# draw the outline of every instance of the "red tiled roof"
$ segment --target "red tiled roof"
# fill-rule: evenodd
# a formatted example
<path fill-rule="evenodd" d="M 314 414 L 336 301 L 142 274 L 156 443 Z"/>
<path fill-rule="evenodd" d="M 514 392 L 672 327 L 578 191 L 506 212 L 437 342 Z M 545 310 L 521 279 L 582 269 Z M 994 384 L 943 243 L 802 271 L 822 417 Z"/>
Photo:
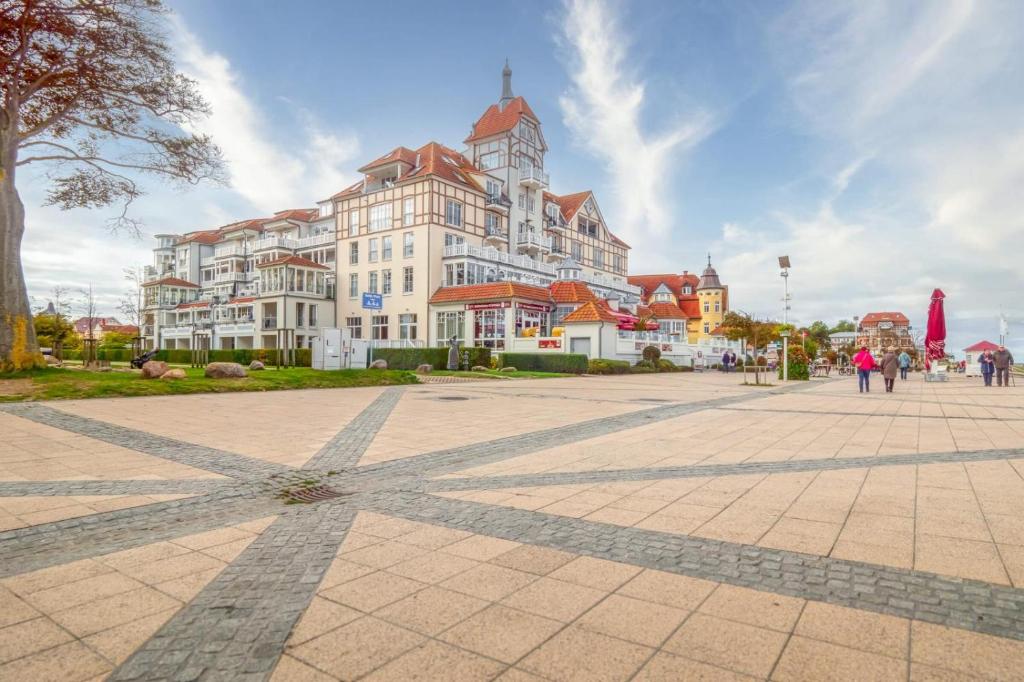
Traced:
<path fill-rule="evenodd" d="M 178 309 L 197 308 L 210 307 L 210 301 L 194 301 L 196 302 L 180 303 L 175 307 Z"/>
<path fill-rule="evenodd" d="M 161 279 L 143 283 L 143 287 L 162 285 L 184 287 L 195 288 L 199 288 L 199 285 L 187 281 L 176 277 L 166 277 Z"/>
<path fill-rule="evenodd" d="M 687 318 L 700 318 L 701 316 L 700 305 L 698 299 L 693 298 L 691 299 L 687 299 L 680 301 L 680 308 Z"/>
<path fill-rule="evenodd" d="M 330 198 L 333 199 L 337 199 L 354 194 L 358 194 L 361 190 L 364 184 L 364 180 L 360 180 L 355 183 L 341 190 Z"/>
<path fill-rule="evenodd" d="M 564 219 L 568 222 L 576 214 L 588 198 L 593 194 L 590 190 L 561 196 L 555 195 L 551 195 L 560 208 Z"/>
<path fill-rule="evenodd" d="M 563 319 L 563 323 L 605 322 L 609 322 L 617 325 L 620 319 L 612 313 L 609 309 L 604 306 L 600 305 L 595 301 L 589 301 L 570 313 Z"/>
<path fill-rule="evenodd" d="M 294 255 L 285 256 L 266 262 L 257 264 L 256 267 L 260 268 L 285 264 L 326 270 L 330 268 L 303 257 Z"/>
<path fill-rule="evenodd" d="M 909 320 L 902 312 L 872 312 L 865 315 L 861 321 L 861 325 L 873 326 L 882 321 L 890 321 L 897 324 L 909 324 Z"/>
<path fill-rule="evenodd" d="M 496 104 L 490 106 L 473 126 L 470 136 L 465 139 L 466 143 L 485 138 L 514 129 L 524 114 L 539 123 L 539 120 L 522 96 L 517 96 L 502 109 Z"/>
<path fill-rule="evenodd" d="M 461 302 L 519 298 L 545 302 L 551 301 L 549 292 L 547 288 L 516 282 L 494 282 L 487 283 L 446 287 L 439 288 L 430 299 L 428 303 L 438 303 Z"/>
<path fill-rule="evenodd" d="M 420 158 L 420 166 L 400 180 L 433 175 L 482 192 L 482 188 L 467 174 L 482 172 L 461 154 L 436 142 L 430 142 L 416 151 Z"/>
<path fill-rule="evenodd" d="M 255 297 L 239 297 L 230 299 L 227 305 L 232 305 L 236 304 L 249 303 L 255 301 Z"/>
<path fill-rule="evenodd" d="M 984 340 L 964 349 L 965 352 L 970 351 L 988 351 L 986 350 L 994 351 L 998 350 L 999 346 L 993 343 L 986 340 Z"/>
<path fill-rule="evenodd" d="M 75 321 L 73 326 L 77 332 L 82 333 L 89 330 L 90 326 L 109 324 L 119 324 L 119 320 L 113 317 L 93 317 L 82 317 Z"/>
<path fill-rule="evenodd" d="M 103 333 L 112 332 L 127 334 L 137 334 L 139 330 L 137 326 L 132 325 L 112 324 L 104 324 L 102 322 L 100 326 Z"/>
<path fill-rule="evenodd" d="M 220 234 L 218 230 L 206 230 L 189 233 L 177 240 L 176 244 L 184 244 L 192 242 L 211 244 L 215 243 L 221 239 Z"/>
<path fill-rule="evenodd" d="M 649 307 L 653 316 L 659 319 L 687 319 L 687 315 L 683 312 L 681 308 L 671 303 L 664 302 L 651 303 Z"/>
<path fill-rule="evenodd" d="M 593 301 L 597 300 L 597 297 L 585 283 L 579 281 L 563 280 L 559 280 L 552 283 L 549 287 L 552 299 L 557 303 L 579 303 Z"/>
<path fill-rule="evenodd" d="M 641 317 L 652 317 L 653 315 L 652 309 L 642 304 L 638 304 L 636 316 Z"/>
<path fill-rule="evenodd" d="M 646 300 L 661 284 L 665 284 L 677 299 L 682 299 L 692 296 L 696 299 L 696 294 L 684 295 L 682 291 L 684 285 L 689 284 L 694 292 L 699 282 L 699 276 L 689 273 L 682 274 L 668 274 L 634 275 L 627 276 L 628 284 L 639 286 L 643 289 L 642 295 Z"/>
<path fill-rule="evenodd" d="M 277 220 L 296 220 L 306 222 L 311 221 L 320 215 L 318 209 L 286 209 L 288 210 L 279 211 L 274 214 L 273 218 L 264 221 L 269 222 Z"/>
<path fill-rule="evenodd" d="M 402 162 L 412 166 L 416 166 L 416 152 L 403 146 L 399 146 L 386 154 L 366 164 L 357 170 L 358 172 L 365 173 L 372 169 L 389 163 L 398 162 Z"/>

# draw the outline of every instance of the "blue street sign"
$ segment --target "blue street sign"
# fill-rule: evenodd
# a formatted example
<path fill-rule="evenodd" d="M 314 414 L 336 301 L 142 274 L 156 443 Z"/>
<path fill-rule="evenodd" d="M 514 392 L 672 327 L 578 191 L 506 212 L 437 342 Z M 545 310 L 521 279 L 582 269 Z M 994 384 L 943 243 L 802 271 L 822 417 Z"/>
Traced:
<path fill-rule="evenodd" d="M 362 293 L 362 309 L 373 309 L 378 310 L 382 309 L 382 295 L 377 293 Z"/>

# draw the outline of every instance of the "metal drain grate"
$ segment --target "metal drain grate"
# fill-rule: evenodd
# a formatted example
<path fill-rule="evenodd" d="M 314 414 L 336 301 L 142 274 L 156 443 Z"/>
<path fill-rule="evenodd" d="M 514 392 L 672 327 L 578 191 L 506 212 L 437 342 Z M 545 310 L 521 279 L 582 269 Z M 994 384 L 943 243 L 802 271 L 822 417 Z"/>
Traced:
<path fill-rule="evenodd" d="M 325 485 L 317 485 L 315 486 L 288 490 L 282 493 L 281 497 L 288 503 L 311 503 L 341 497 L 344 493 L 339 492 Z"/>

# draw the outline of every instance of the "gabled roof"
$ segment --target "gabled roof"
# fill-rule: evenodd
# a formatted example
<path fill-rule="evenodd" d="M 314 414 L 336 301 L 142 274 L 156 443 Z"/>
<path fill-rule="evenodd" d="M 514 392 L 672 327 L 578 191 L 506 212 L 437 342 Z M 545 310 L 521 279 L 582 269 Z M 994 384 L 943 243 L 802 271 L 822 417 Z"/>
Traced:
<path fill-rule="evenodd" d="M 996 351 L 999 347 L 997 344 L 984 340 L 964 349 L 965 352 L 970 351 Z"/>
<path fill-rule="evenodd" d="M 566 195 L 550 195 L 554 202 L 558 204 L 562 213 L 564 220 L 569 221 L 576 214 L 588 198 L 593 195 L 591 191 L 588 190 Z"/>
<path fill-rule="evenodd" d="M 293 255 L 289 255 L 265 262 L 256 264 L 257 268 L 269 267 L 279 265 L 292 265 L 311 268 L 328 270 L 329 268 L 304 257 Z"/>
<path fill-rule="evenodd" d="M 98 325 L 102 326 L 108 324 L 120 324 L 116 318 L 112 317 L 95 317 L 81 317 L 73 323 L 75 330 L 80 333 L 84 333 L 86 331 L 92 326 Z"/>
<path fill-rule="evenodd" d="M 416 165 L 416 152 L 403 146 L 399 146 L 386 154 L 366 164 L 357 170 L 358 172 L 365 173 L 373 169 L 395 162 L 402 162 L 412 167 Z"/>
<path fill-rule="evenodd" d="M 909 320 L 902 312 L 872 312 L 865 315 L 861 321 L 861 325 L 866 325 L 873 326 L 882 321 L 890 321 L 896 324 L 909 324 Z"/>
<path fill-rule="evenodd" d="M 604 322 L 618 324 L 619 318 L 612 313 L 607 307 L 599 304 L 595 301 L 590 301 L 582 305 L 574 311 L 565 316 L 562 324 L 571 323 Z"/>
<path fill-rule="evenodd" d="M 109 324 L 101 323 L 100 327 L 104 333 L 111 332 L 127 334 L 137 334 L 139 330 L 137 326 L 132 325 L 114 324 Z"/>
<path fill-rule="evenodd" d="M 403 147 L 399 147 L 377 160 L 363 167 L 362 171 L 382 165 L 381 160 L 393 157 L 392 161 L 400 159 L 409 166 L 404 173 L 397 177 L 396 183 L 416 178 L 432 175 L 477 191 L 484 191 L 471 174 L 483 174 L 466 157 L 454 150 L 438 143 L 431 141 L 414 151 Z M 365 180 L 360 180 L 332 196 L 333 200 L 363 193 Z"/>
<path fill-rule="evenodd" d="M 697 275 L 686 272 L 682 274 L 628 275 L 627 280 L 629 284 L 640 286 L 643 291 L 642 295 L 646 299 L 663 284 L 680 300 L 692 296 L 696 300 L 695 292 L 700 279 Z M 691 294 L 683 294 L 683 288 L 688 283 L 691 288 Z"/>
<path fill-rule="evenodd" d="M 467 302 L 516 298 L 522 298 L 536 301 L 551 302 L 551 297 L 547 288 L 518 282 L 506 282 L 499 282 L 443 287 L 438 289 L 430 299 L 429 303 Z"/>
<path fill-rule="evenodd" d="M 556 303 L 580 303 L 598 300 L 597 297 L 586 284 L 580 281 L 570 280 L 557 280 L 549 286 L 551 297 Z"/>
<path fill-rule="evenodd" d="M 515 129 L 524 114 L 539 124 L 539 120 L 522 96 L 516 96 L 502 109 L 496 104 L 490 106 L 473 126 L 471 133 L 464 142 L 468 143 Z"/>
<path fill-rule="evenodd" d="M 276 212 L 273 217 L 262 222 L 272 222 L 280 220 L 296 220 L 304 222 L 308 222 L 318 217 L 320 212 L 316 209 L 289 209 Z"/>
<path fill-rule="evenodd" d="M 654 302 L 649 305 L 650 312 L 655 318 L 662 319 L 687 319 L 687 316 L 680 307 L 672 303 L 666 302 Z"/>
<path fill-rule="evenodd" d="M 190 233 L 183 236 L 174 243 L 179 245 L 194 242 L 206 244 L 211 244 L 215 243 L 221 239 L 219 230 L 204 230 Z"/>
<path fill-rule="evenodd" d="M 161 279 L 142 283 L 144 287 L 162 285 L 193 288 L 200 288 L 198 284 L 192 283 L 182 279 L 174 277 L 166 277 Z"/>

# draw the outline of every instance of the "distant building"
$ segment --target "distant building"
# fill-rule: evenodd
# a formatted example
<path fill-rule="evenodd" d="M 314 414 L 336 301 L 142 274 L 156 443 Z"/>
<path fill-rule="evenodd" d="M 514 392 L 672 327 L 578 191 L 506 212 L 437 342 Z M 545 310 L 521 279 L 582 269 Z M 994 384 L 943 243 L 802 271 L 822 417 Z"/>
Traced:
<path fill-rule="evenodd" d="M 848 345 L 852 345 L 856 343 L 858 336 L 858 332 L 854 331 L 843 331 L 829 334 L 829 345 L 834 350 L 838 350 L 843 347 Z"/>
<path fill-rule="evenodd" d="M 93 317 L 82 317 L 74 322 L 75 333 L 84 338 L 88 338 L 101 339 L 106 330 L 105 328 L 114 325 L 121 325 L 120 321 L 114 317 L 104 317 L 97 316 Z"/>
<path fill-rule="evenodd" d="M 914 351 L 915 347 L 911 332 L 909 319 L 902 312 L 872 312 L 865 315 L 861 321 L 857 331 L 856 346 L 867 346 L 870 352 L 877 354 L 884 352 L 887 347 L 892 346 L 898 350 Z"/>
<path fill-rule="evenodd" d="M 966 367 L 965 376 L 981 376 L 981 368 L 979 362 L 980 356 L 986 351 L 994 351 L 998 350 L 998 345 L 987 340 L 983 340 L 964 349 Z"/>
<path fill-rule="evenodd" d="M 641 298 L 644 306 L 639 313 L 648 315 L 659 322 L 661 332 L 675 336 L 689 343 L 716 343 L 724 339 L 721 325 L 729 308 L 728 286 L 722 284 L 709 255 L 707 266 L 700 277 L 685 270 L 682 274 L 632 275 L 627 277 L 628 282 L 641 288 Z"/>

